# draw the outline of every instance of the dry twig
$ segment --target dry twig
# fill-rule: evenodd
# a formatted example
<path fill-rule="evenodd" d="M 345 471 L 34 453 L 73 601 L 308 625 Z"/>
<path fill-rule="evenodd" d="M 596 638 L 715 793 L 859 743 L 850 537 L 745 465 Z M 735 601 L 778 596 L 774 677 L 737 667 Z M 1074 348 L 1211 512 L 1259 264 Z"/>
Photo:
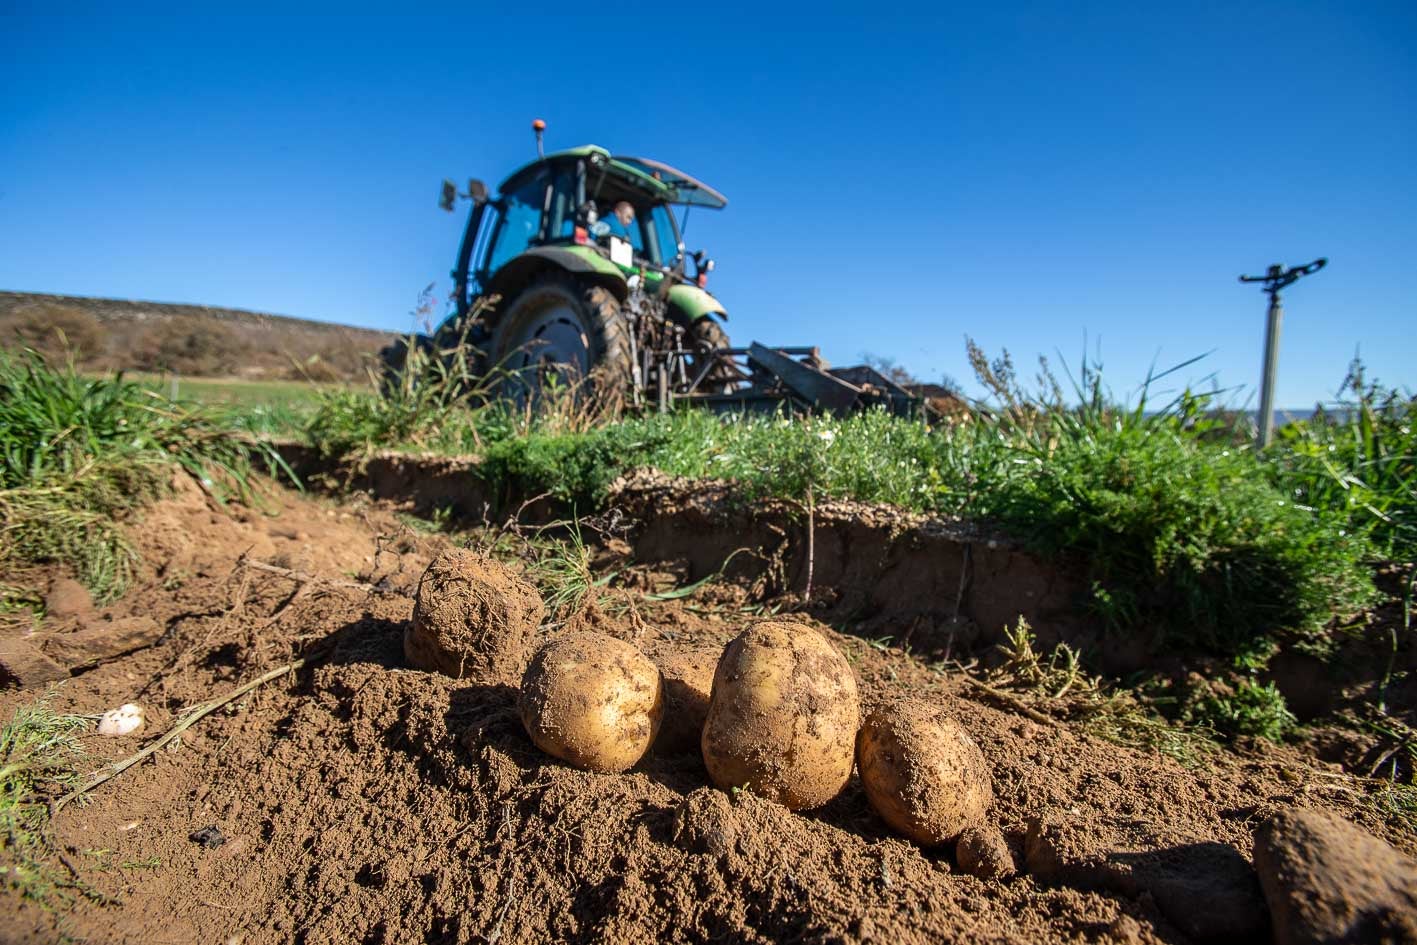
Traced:
<path fill-rule="evenodd" d="M 237 568 L 246 567 L 283 576 L 304 584 L 316 582 L 324 583 L 332 586 L 366 591 L 371 593 L 376 590 L 375 586 L 360 582 L 339 581 L 331 580 L 299 571 L 251 559 L 244 554 L 237 561 Z"/>
<path fill-rule="evenodd" d="M 991 698 L 1037 723 L 1049 725 L 1054 724 L 1055 720 L 1041 712 L 1030 707 L 1021 700 L 1010 694 L 970 676 L 966 676 L 968 682 Z"/>
<path fill-rule="evenodd" d="M 225 695 L 200 704 L 185 716 L 164 735 L 135 754 L 95 773 L 87 782 L 56 800 L 51 807 L 51 816 L 70 801 L 113 778 L 164 748 L 200 719 L 268 682 L 304 666 L 310 658 L 306 657 L 291 662 L 261 675 Z"/>

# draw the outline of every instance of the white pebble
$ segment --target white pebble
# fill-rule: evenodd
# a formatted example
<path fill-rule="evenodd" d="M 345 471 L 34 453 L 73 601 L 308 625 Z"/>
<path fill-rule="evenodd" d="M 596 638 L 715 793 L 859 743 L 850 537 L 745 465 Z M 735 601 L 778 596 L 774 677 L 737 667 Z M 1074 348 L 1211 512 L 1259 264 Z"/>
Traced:
<path fill-rule="evenodd" d="M 100 718 L 98 725 L 98 732 L 103 735 L 110 736 L 121 736 L 130 734 L 140 728 L 144 722 L 143 708 L 134 704 L 124 704 L 118 708 L 107 711 Z"/>

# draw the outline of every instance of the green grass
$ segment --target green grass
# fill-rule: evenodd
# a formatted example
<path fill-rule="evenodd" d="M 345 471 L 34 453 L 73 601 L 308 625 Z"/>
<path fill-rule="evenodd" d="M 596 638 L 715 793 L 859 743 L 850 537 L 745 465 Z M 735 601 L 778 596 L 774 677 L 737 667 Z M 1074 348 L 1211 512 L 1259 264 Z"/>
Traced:
<path fill-rule="evenodd" d="M 232 426 L 210 409 L 173 401 L 121 375 L 93 378 L 49 366 L 33 352 L 16 357 L 0 353 L 0 571 L 48 561 L 68 565 L 100 601 L 119 595 L 132 577 L 137 557 L 120 524 L 127 514 L 164 492 L 174 468 L 186 469 L 216 498 L 250 495 L 251 455 L 258 453 L 277 463 L 274 452 L 232 435 Z"/>
<path fill-rule="evenodd" d="M 127 375 L 128 379 L 167 398 L 209 405 L 246 406 L 263 406 L 313 410 L 323 397 L 334 391 L 343 389 L 344 385 L 296 380 L 187 377 L 136 372 Z"/>
<path fill-rule="evenodd" d="M 1306 506 L 1341 510 L 1353 529 L 1369 535 L 1380 552 L 1397 561 L 1417 562 L 1417 398 L 1366 380 L 1361 363 L 1355 361 L 1346 377 L 1338 401 L 1308 421 L 1285 426 L 1278 431 L 1278 447 L 1267 454 L 1274 481 L 1298 502 Z"/>
<path fill-rule="evenodd" d="M 369 392 L 343 391 L 326 397 L 308 430 L 312 440 L 333 454 L 392 447 L 477 455 L 482 460 L 473 472 L 508 502 L 547 492 L 569 513 L 588 514 L 602 508 L 611 482 L 632 469 L 650 466 L 680 477 L 733 479 L 745 498 L 770 496 L 799 502 L 851 499 L 995 523 L 1043 556 L 1072 559 L 1083 567 L 1092 593 L 1084 604 L 1116 632 L 1160 631 L 1176 644 L 1228 653 L 1264 652 L 1276 634 L 1296 635 L 1321 650 L 1334 615 L 1356 613 L 1375 598 L 1366 560 L 1394 545 L 1376 531 L 1380 524 L 1411 518 L 1411 493 L 1375 486 L 1390 499 L 1378 516 L 1374 499 L 1296 501 L 1297 477 L 1317 478 L 1312 466 L 1217 437 L 1208 399 L 1184 395 L 1158 411 L 1143 397 L 1126 407 L 1106 396 L 1097 366 L 1084 364 L 1070 403 L 1047 370 L 1040 394 L 1021 391 L 1006 358 L 989 364 L 975 351 L 981 376 L 997 393 L 997 410 L 965 425 L 936 427 L 875 412 L 845 418 L 722 417 L 691 410 L 597 424 L 582 422 L 562 405 L 540 417 L 452 397 L 440 378 L 425 376 L 416 394 L 385 400 Z M 1382 467 L 1409 488 L 1401 460 L 1388 456 Z M 1324 428 L 1321 436 L 1337 438 L 1341 428 Z"/>
<path fill-rule="evenodd" d="M 89 723 L 83 718 L 54 713 L 47 697 L 18 708 L 0 732 L 0 839 L 3 843 L 3 860 L 0 864 L 0 877 L 27 898 L 43 903 L 74 884 L 49 866 L 50 853 L 48 796 L 74 787 L 79 781 L 83 754 L 77 736 Z"/>

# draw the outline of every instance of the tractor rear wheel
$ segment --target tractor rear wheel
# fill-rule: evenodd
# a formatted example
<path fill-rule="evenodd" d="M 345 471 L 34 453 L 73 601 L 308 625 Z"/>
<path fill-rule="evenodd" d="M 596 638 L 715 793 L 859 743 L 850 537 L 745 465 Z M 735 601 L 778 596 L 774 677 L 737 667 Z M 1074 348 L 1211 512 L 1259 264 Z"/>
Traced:
<path fill-rule="evenodd" d="M 712 359 L 713 365 L 699 386 L 700 393 L 728 393 L 735 374 L 729 365 L 711 356 L 708 352 L 729 347 L 729 339 L 723 327 L 712 316 L 705 316 L 692 323 L 688 332 L 691 345 L 695 351 L 704 353 L 689 356 L 691 377 L 696 377 L 706 362 Z"/>
<path fill-rule="evenodd" d="M 505 378 L 500 387 L 505 395 L 521 404 L 537 398 L 546 387 L 554 385 L 563 390 L 587 384 L 600 393 L 627 392 L 632 376 L 629 329 L 616 298 L 604 288 L 582 284 L 566 275 L 550 274 L 537 278 L 512 300 L 493 330 L 492 362 Z"/>

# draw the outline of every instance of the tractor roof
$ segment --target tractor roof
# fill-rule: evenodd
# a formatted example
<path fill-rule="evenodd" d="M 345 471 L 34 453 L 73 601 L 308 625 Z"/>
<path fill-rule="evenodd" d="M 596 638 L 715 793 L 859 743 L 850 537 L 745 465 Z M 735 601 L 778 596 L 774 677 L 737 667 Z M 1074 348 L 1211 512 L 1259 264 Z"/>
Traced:
<path fill-rule="evenodd" d="M 612 155 L 603 148 L 593 145 L 584 145 L 549 154 L 520 168 L 505 179 L 500 186 L 500 192 L 505 193 L 516 185 L 522 177 L 544 164 L 587 159 L 594 163 L 603 160 L 610 171 L 630 183 L 648 191 L 668 203 L 695 205 L 718 209 L 726 206 L 727 200 L 721 193 L 687 174 L 661 162 L 645 158 Z"/>

